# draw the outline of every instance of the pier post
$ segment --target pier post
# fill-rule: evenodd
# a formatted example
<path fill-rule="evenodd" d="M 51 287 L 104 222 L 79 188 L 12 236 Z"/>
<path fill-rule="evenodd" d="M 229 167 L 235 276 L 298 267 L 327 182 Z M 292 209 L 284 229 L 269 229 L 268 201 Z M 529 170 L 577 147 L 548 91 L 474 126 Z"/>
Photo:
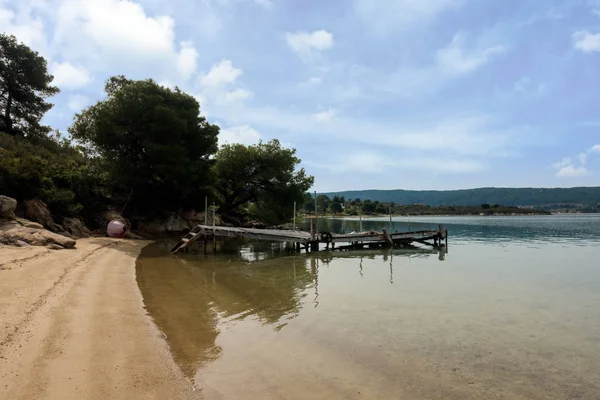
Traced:
<path fill-rule="evenodd" d="M 317 199 L 317 195 L 315 190 L 314 192 L 315 210 L 315 232 L 319 233 L 318 232 L 318 212 Z"/>
<path fill-rule="evenodd" d="M 203 225 L 207 226 L 208 220 L 208 196 L 206 196 L 205 199 L 205 224 Z"/>
<path fill-rule="evenodd" d="M 359 215 L 359 232 L 363 232 L 362 223 L 362 210 L 360 210 Z"/>
<path fill-rule="evenodd" d="M 213 216 L 213 252 L 216 252 L 216 234 L 215 236 L 216 230 L 216 215 L 215 204 L 213 201 L 213 208 L 212 206 Z"/>
<path fill-rule="evenodd" d="M 390 204 L 389 209 L 389 217 L 390 223 L 389 230 L 390 234 L 393 230 L 392 229 L 392 208 Z"/>
<path fill-rule="evenodd" d="M 294 202 L 293 213 L 293 231 L 297 230 L 296 229 L 296 202 Z"/>

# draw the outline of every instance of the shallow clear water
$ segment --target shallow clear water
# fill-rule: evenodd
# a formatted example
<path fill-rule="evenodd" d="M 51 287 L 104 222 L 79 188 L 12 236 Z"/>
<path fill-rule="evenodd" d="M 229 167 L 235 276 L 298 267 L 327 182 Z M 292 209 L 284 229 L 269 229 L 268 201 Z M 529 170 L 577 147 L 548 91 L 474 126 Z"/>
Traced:
<path fill-rule="evenodd" d="M 292 253 L 285 246 L 237 241 L 222 242 L 216 255 L 204 255 L 202 250 L 173 258 L 167 253 L 171 243 L 159 242 L 144 249 L 137 266 L 138 280 L 148 311 L 166 335 L 174 355 L 184 372 L 201 387 L 207 399 L 492 399 L 600 399 L 600 215 L 571 216 L 538 217 L 414 217 L 395 220 L 392 230 L 435 228 L 439 222 L 447 226 L 450 235 L 448 253 L 425 248 L 342 252 Z M 319 220 L 319 230 L 349 232 L 359 228 L 359 219 Z M 390 227 L 387 217 L 362 221 L 363 229 Z"/>

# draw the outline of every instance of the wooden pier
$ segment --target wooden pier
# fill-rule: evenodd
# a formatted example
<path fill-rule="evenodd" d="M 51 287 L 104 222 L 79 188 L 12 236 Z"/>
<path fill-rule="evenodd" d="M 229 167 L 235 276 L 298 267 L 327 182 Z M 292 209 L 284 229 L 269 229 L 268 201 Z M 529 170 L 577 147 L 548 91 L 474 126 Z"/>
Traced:
<path fill-rule="evenodd" d="M 336 234 L 327 232 L 317 233 L 312 233 L 294 230 L 256 229 L 232 227 L 197 225 L 170 250 L 173 254 L 186 249 L 192 244 L 200 239 L 204 240 L 206 247 L 210 238 L 213 244 L 213 250 L 216 249 L 215 243 L 216 237 L 226 237 L 245 238 L 265 241 L 294 243 L 298 251 L 303 247 L 307 250 L 319 250 L 321 244 L 325 244 L 326 248 L 335 248 L 336 244 L 342 245 L 337 248 L 345 251 L 349 249 L 402 246 L 417 242 L 435 246 L 441 246 L 444 240 L 447 248 L 448 230 L 441 224 L 437 230 L 431 230 L 400 232 L 388 232 L 385 228 L 380 232 L 375 231 L 357 232 L 345 234 Z"/>

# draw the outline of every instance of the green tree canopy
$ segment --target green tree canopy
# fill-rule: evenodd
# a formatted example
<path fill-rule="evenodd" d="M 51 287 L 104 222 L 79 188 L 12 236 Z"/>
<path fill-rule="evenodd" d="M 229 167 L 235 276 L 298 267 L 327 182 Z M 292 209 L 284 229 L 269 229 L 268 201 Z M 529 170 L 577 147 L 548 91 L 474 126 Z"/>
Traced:
<path fill-rule="evenodd" d="M 56 135 L 25 137 L 16 136 L 0 133 L 0 187 L 3 193 L 15 198 L 19 201 L 31 199 L 42 199 L 52 211 L 62 216 L 77 216 L 81 213 L 88 217 L 91 213 L 103 210 L 107 196 L 107 176 L 101 164 L 87 158 L 67 141 Z"/>
<path fill-rule="evenodd" d="M 46 60 L 36 52 L 22 43 L 17 42 L 16 37 L 0 33 L 0 130 L 13 135 L 19 133 L 27 136 L 44 135 L 49 132 L 50 128 L 41 126 L 40 122 L 45 113 L 51 108 L 52 104 L 46 102 L 46 98 L 59 93 L 59 88 L 50 85 L 54 77 L 48 73 Z"/>
<path fill-rule="evenodd" d="M 309 212 L 314 213 L 315 209 L 315 202 L 313 196 L 309 193 L 308 192 L 304 194 L 304 205 L 303 207 L 306 212 Z"/>
<path fill-rule="evenodd" d="M 203 198 L 213 181 L 211 171 L 212 162 L 211 157 L 217 150 L 218 127 L 210 124 L 200 114 L 200 107 L 195 98 L 182 92 L 178 89 L 172 90 L 161 86 L 152 80 L 133 81 L 120 76 L 108 79 L 105 89 L 108 97 L 78 114 L 69 130 L 72 136 L 98 156 L 106 160 L 116 192 L 132 192 L 131 207 L 133 214 L 146 215 L 202 204 Z"/>
<path fill-rule="evenodd" d="M 365 213 L 374 213 L 376 210 L 376 204 L 372 202 L 369 200 L 364 200 L 362 203 L 362 212 Z"/>
<path fill-rule="evenodd" d="M 342 213 L 343 209 L 341 203 L 337 202 L 331 202 L 329 206 L 330 211 L 335 214 L 337 214 Z"/>
<path fill-rule="evenodd" d="M 321 194 L 316 197 L 318 210 L 321 214 L 322 213 L 328 210 L 331 200 L 328 196 Z"/>
<path fill-rule="evenodd" d="M 292 218 L 294 201 L 301 205 L 304 201 L 306 191 L 313 185 L 314 177 L 306 175 L 305 169 L 295 170 L 300 161 L 295 155 L 295 149 L 282 148 L 278 140 L 272 140 L 266 143 L 261 142 L 256 145 L 247 146 L 240 144 L 229 144 L 222 146 L 217 155 L 214 170 L 217 177 L 216 191 L 220 199 L 220 213 L 235 219 L 252 216 L 273 224 L 287 221 Z"/>

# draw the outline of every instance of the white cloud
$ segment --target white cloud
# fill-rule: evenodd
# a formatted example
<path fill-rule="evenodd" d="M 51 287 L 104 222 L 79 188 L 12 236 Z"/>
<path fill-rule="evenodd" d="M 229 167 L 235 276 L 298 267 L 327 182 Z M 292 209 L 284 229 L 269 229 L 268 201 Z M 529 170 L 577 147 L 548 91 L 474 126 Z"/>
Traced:
<path fill-rule="evenodd" d="M 85 51 L 90 51 L 89 45 L 92 45 L 105 54 L 115 56 L 142 57 L 155 59 L 167 54 L 172 54 L 174 45 L 174 20 L 168 16 L 149 17 L 140 4 L 126 0 L 95 0 L 93 1 L 62 1 L 58 10 L 58 24 L 56 34 L 56 40 L 73 45 L 81 44 Z"/>
<path fill-rule="evenodd" d="M 92 1 L 50 0 L 46 2 L 35 0 L 25 0 L 32 4 L 29 12 L 35 15 L 40 14 L 47 19 L 54 29 L 52 33 L 52 49 L 61 59 L 87 66 L 95 75 L 118 72 L 130 76 L 147 77 L 150 68 L 153 78 L 160 81 L 167 79 L 179 85 L 195 72 L 198 53 L 190 41 L 176 42 L 175 20 L 166 13 L 162 14 L 156 13 L 150 14 L 148 10 L 152 8 L 153 2 L 126 0 L 96 0 Z"/>
<path fill-rule="evenodd" d="M 231 125 L 250 124 L 278 133 L 280 139 L 292 138 L 296 141 L 299 136 L 308 136 L 318 132 L 315 140 L 333 142 L 337 140 L 358 145 L 373 145 L 375 137 L 377 145 L 393 149 L 408 149 L 421 152 L 432 152 L 465 156 L 511 157 L 530 146 L 539 146 L 539 133 L 536 128 L 525 126 L 504 127 L 496 117 L 488 115 L 454 115 L 444 119 L 427 117 L 423 118 L 407 118 L 383 121 L 345 116 L 334 110 L 325 110 L 316 114 L 308 114 L 269 107 L 253 107 L 244 104 L 236 108 L 234 113 L 229 107 L 211 107 L 211 114 L 224 120 Z M 328 116 L 335 117 L 324 123 Z"/>
<path fill-rule="evenodd" d="M 573 38 L 575 42 L 575 48 L 585 53 L 588 53 L 600 51 L 600 33 L 596 34 L 593 34 L 588 31 L 578 31 L 573 34 Z"/>
<path fill-rule="evenodd" d="M 50 72 L 54 77 L 53 84 L 62 89 L 72 89 L 81 87 L 87 85 L 91 80 L 89 72 L 83 67 L 79 66 L 75 66 L 68 62 L 61 63 L 52 63 L 50 67 Z"/>
<path fill-rule="evenodd" d="M 600 144 L 598 144 L 593 146 L 588 150 L 577 155 L 577 159 L 579 162 L 579 166 L 575 166 L 575 162 L 571 157 L 567 157 L 556 163 L 551 166 L 558 170 L 556 176 L 560 178 L 568 178 L 584 176 L 589 175 L 590 173 L 586 166 L 589 156 L 594 153 L 600 153 Z"/>
<path fill-rule="evenodd" d="M 315 120 L 323 122 L 327 122 L 333 120 L 335 116 L 335 110 L 334 110 L 330 108 L 328 110 L 321 112 L 313 114 L 312 116 Z"/>
<path fill-rule="evenodd" d="M 30 12 L 30 7 L 26 4 L 19 2 L 15 5 L 15 10 L 4 7 L 0 1 L 0 29 L 3 33 L 7 33 L 16 36 L 19 41 L 24 43 L 28 46 L 38 51 L 45 56 L 49 56 L 50 52 L 48 48 L 48 41 L 44 23 L 41 18 L 32 16 Z"/>
<path fill-rule="evenodd" d="M 244 89 L 239 88 L 232 91 L 225 93 L 220 100 L 223 102 L 228 103 L 232 103 L 241 101 L 246 99 L 252 96 L 252 92 L 250 92 Z"/>
<path fill-rule="evenodd" d="M 573 165 L 568 165 L 563 167 L 557 172 L 556 176 L 559 178 L 574 178 L 589 175 L 589 172 L 586 167 L 582 166 L 578 167 L 576 167 Z"/>
<path fill-rule="evenodd" d="M 551 165 L 555 168 L 558 169 L 560 169 L 566 166 L 571 165 L 573 161 L 572 158 L 568 157 L 566 157 L 559 161 Z"/>
<path fill-rule="evenodd" d="M 469 53 L 464 50 L 464 37 L 457 33 L 449 45 L 437 52 L 437 58 L 438 64 L 442 70 L 451 73 L 461 74 L 471 72 L 488 63 L 491 57 L 504 52 L 504 48 L 498 45 L 485 48 L 479 51 Z"/>
<path fill-rule="evenodd" d="M 409 66 L 403 66 L 391 74 L 385 74 L 367 73 L 363 81 L 367 82 L 367 90 L 375 90 L 389 93 L 406 98 L 431 95 L 452 80 L 469 73 L 472 73 L 488 64 L 494 57 L 505 52 L 505 48 L 501 45 L 486 43 L 476 43 L 468 46 L 464 35 L 456 34 L 448 45 L 437 51 L 435 61 L 429 65 Z M 478 39 L 479 42 L 485 39 Z"/>
<path fill-rule="evenodd" d="M 198 53 L 191 42 L 181 42 L 181 47 L 180 51 L 177 56 L 177 67 L 184 79 L 188 79 L 196 70 L 196 62 L 197 64 Z"/>
<path fill-rule="evenodd" d="M 201 86 L 208 87 L 217 87 L 228 84 L 234 83 L 240 75 L 242 75 L 243 71 L 232 66 L 232 61 L 224 59 L 218 64 L 214 65 L 208 73 L 200 77 L 199 82 Z"/>
<path fill-rule="evenodd" d="M 230 60 L 223 60 L 217 64 L 213 65 L 209 72 L 199 77 L 198 82 L 201 92 L 199 95 L 207 102 L 211 104 L 226 105 L 232 105 L 243 101 L 253 96 L 252 92 L 242 88 L 236 87 L 236 82 L 243 73 L 241 69 L 234 67 Z"/>
<path fill-rule="evenodd" d="M 371 173 L 382 173 L 391 169 L 407 171 L 415 170 L 432 172 L 441 174 L 464 173 L 469 173 L 478 172 L 485 169 L 484 165 L 478 161 L 433 157 L 411 157 L 391 158 L 379 152 L 359 152 L 352 153 L 344 153 L 343 157 L 334 157 L 334 159 L 324 163 L 307 161 L 306 164 L 310 166 L 327 170 L 336 173 L 356 172 L 357 171 Z"/>
<path fill-rule="evenodd" d="M 89 98 L 85 96 L 77 94 L 75 94 L 70 96 L 67 105 L 70 110 L 75 112 L 79 112 L 81 111 L 86 107 L 91 104 L 91 102 Z"/>
<path fill-rule="evenodd" d="M 248 125 L 240 125 L 238 126 L 233 126 L 229 128 L 225 129 L 221 129 L 219 136 L 219 146 L 227 143 L 240 143 L 245 145 L 249 145 L 257 143 L 261 138 L 260 133 Z"/>
<path fill-rule="evenodd" d="M 332 34 L 324 30 L 318 30 L 310 33 L 306 32 L 286 33 L 286 42 L 289 48 L 304 62 L 308 62 L 314 59 L 317 54 L 331 48 L 334 42 Z"/>
<path fill-rule="evenodd" d="M 448 10 L 458 6 L 464 2 L 461 0 L 388 0 L 384 1 L 364 0 L 353 0 L 353 6 L 356 16 L 364 22 L 368 29 L 380 34 L 384 34 L 392 30 L 405 30 L 420 26 L 425 26 L 439 15 Z"/>

